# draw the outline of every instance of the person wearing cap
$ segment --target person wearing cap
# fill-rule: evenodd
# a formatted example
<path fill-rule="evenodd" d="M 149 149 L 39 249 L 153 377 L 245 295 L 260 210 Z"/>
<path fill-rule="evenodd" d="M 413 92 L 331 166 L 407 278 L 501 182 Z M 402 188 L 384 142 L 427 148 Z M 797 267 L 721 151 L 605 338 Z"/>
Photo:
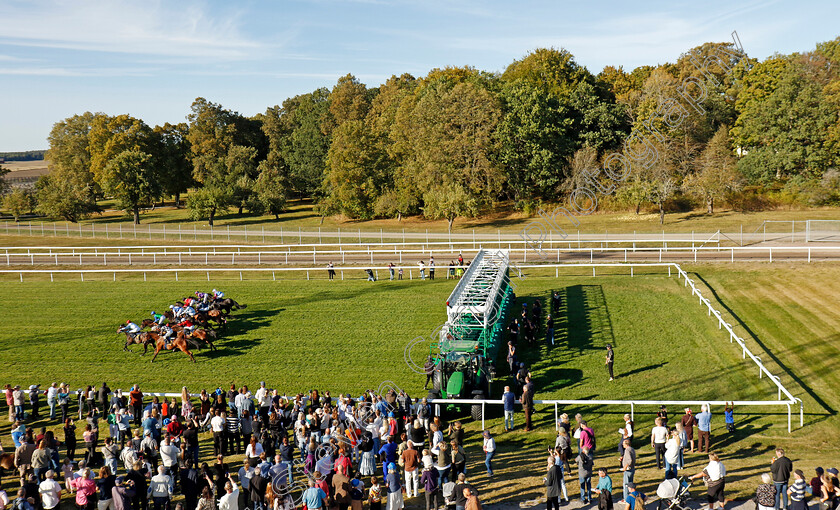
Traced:
<path fill-rule="evenodd" d="M 770 470 L 772 475 L 772 479 L 776 489 L 774 508 L 785 510 L 788 506 L 788 485 L 791 474 L 793 470 L 793 465 L 789 458 L 785 457 L 785 451 L 781 448 L 776 448 L 774 458 L 772 456 Z"/>
<path fill-rule="evenodd" d="M 626 510 L 635 510 L 635 507 L 638 506 L 642 509 L 644 509 L 645 499 L 645 495 L 637 490 L 635 483 L 631 482 L 627 484 L 629 492 L 626 496 L 625 500 L 626 506 Z"/>
<path fill-rule="evenodd" d="M 614 373 L 613 369 L 615 356 L 613 348 L 611 344 L 607 344 L 606 347 L 605 365 L 609 375 L 609 381 L 614 381 Z"/>
<path fill-rule="evenodd" d="M 47 402 L 48 406 L 50 410 L 50 420 L 54 420 L 56 417 L 56 411 L 58 388 L 58 383 L 53 382 L 50 386 L 46 392 Z"/>
<path fill-rule="evenodd" d="M 838 473 L 840 473 L 836 467 L 833 467 L 826 470 L 826 474 L 830 475 L 830 480 L 836 492 L 840 487 L 840 481 L 838 481 Z"/>
<path fill-rule="evenodd" d="M 54 480 L 55 474 L 54 470 L 48 470 L 45 475 L 45 480 L 40 483 L 38 491 L 40 495 L 42 506 L 44 510 L 51 510 L 57 507 L 60 501 L 62 490 L 60 484 Z"/>
<path fill-rule="evenodd" d="M 809 483 L 811 489 L 810 491 L 812 496 L 817 497 L 821 494 L 822 476 L 824 475 L 824 471 L 822 467 L 815 467 L 815 474 L 816 476 L 811 479 Z"/>
<path fill-rule="evenodd" d="M 32 413 L 31 418 L 35 420 L 39 419 L 40 417 L 39 409 L 40 405 L 40 384 L 34 384 L 29 386 L 29 397 L 30 405 L 32 409 Z"/>
<path fill-rule="evenodd" d="M 388 496 L 386 510 L 402 510 L 404 503 L 402 492 L 403 487 L 399 476 L 399 472 L 395 463 L 390 461 L 387 465 L 386 487 Z"/>

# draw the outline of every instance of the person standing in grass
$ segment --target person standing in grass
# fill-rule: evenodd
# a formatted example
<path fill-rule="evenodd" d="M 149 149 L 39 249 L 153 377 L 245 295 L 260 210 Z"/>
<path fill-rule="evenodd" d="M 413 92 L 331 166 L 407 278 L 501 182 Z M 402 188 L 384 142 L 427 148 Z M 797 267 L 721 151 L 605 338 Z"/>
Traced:
<path fill-rule="evenodd" d="M 771 467 L 770 469 L 776 489 L 775 508 L 784 510 L 788 507 L 787 492 L 790 476 L 793 470 L 793 465 L 789 458 L 785 457 L 785 451 L 781 448 L 775 449 L 775 455 L 771 460 Z"/>
<path fill-rule="evenodd" d="M 628 485 L 633 483 L 634 479 L 636 464 L 636 452 L 632 447 L 629 439 L 624 439 L 624 453 L 621 459 L 621 464 L 623 476 L 622 495 L 622 499 L 626 501 L 626 498 L 629 493 L 628 490 Z"/>
<path fill-rule="evenodd" d="M 429 260 L 429 278 L 430 280 L 434 280 L 435 272 L 435 265 L 434 258 L 432 255 Z"/>
<path fill-rule="evenodd" d="M 578 468 L 580 489 L 580 498 L 583 504 L 588 504 L 591 500 L 591 481 L 593 465 L 593 459 L 587 448 L 583 447 L 580 451 L 576 459 Z"/>
<path fill-rule="evenodd" d="M 665 445 L 668 439 L 668 429 L 663 426 L 663 421 L 661 417 L 657 417 L 655 420 L 655 425 L 652 430 L 651 435 L 651 445 L 655 452 L 657 467 L 658 470 L 663 468 L 662 462 L 664 461 L 664 456 L 666 449 Z"/>
<path fill-rule="evenodd" d="M 418 263 L 420 278 L 421 280 L 425 280 L 425 265 L 424 263 L 421 259 Z"/>
<path fill-rule="evenodd" d="M 609 381 L 614 381 L 614 374 L 613 370 L 615 354 L 613 348 L 611 344 L 607 344 L 606 347 L 605 365 L 607 370 L 609 374 Z"/>
<path fill-rule="evenodd" d="M 709 453 L 711 448 L 710 443 L 710 432 L 711 428 L 710 424 L 712 416 L 707 405 L 701 405 L 701 413 L 697 417 L 697 423 L 699 434 L 699 438 L 698 451 L 701 452 Z"/>
<path fill-rule="evenodd" d="M 691 448 L 690 452 L 693 453 L 695 452 L 694 434 L 694 426 L 697 424 L 696 419 L 692 413 L 691 408 L 685 408 L 685 413 L 681 419 L 681 423 L 684 429 L 686 435 L 686 439 L 689 444 Z"/>
<path fill-rule="evenodd" d="M 549 456 L 547 463 L 547 473 L 544 479 L 544 484 L 546 488 L 546 510 L 551 510 L 552 508 L 559 510 L 559 499 L 561 491 L 562 472 L 560 466 L 556 465 L 554 458 L 555 457 Z"/>
<path fill-rule="evenodd" d="M 514 430 L 514 407 L 516 398 L 513 392 L 511 391 L 510 386 L 505 386 L 502 398 L 504 407 L 504 428 L 505 432 Z"/>
<path fill-rule="evenodd" d="M 789 487 L 787 491 L 791 501 L 791 510 L 807 510 L 806 493 L 808 486 L 805 480 L 805 474 L 800 470 L 798 469 L 794 471 L 794 483 Z"/>
<path fill-rule="evenodd" d="M 761 476 L 762 482 L 756 489 L 756 503 L 758 507 L 758 510 L 774 510 L 774 502 L 778 495 L 777 489 L 773 483 L 771 475 L 767 473 L 763 473 Z"/>
<path fill-rule="evenodd" d="M 724 496 L 726 468 L 715 453 L 711 452 L 709 455 L 709 464 L 700 472 L 690 477 L 691 481 L 698 478 L 704 478 L 707 482 L 707 501 L 709 510 L 718 505 L 723 509 L 725 500 L 725 494 Z"/>
<path fill-rule="evenodd" d="M 554 321 L 551 314 L 548 314 L 547 319 L 547 326 L 546 324 L 547 329 L 546 334 L 547 344 L 553 346 L 554 344 Z"/>
<path fill-rule="evenodd" d="M 532 391 L 532 387 L 529 376 L 522 388 L 522 395 L 520 399 L 525 417 L 525 431 L 527 432 L 532 430 L 531 416 L 534 408 Z"/>
<path fill-rule="evenodd" d="M 735 432 L 734 419 L 734 403 L 730 402 L 726 404 L 724 412 L 725 422 L 727 430 L 731 433 Z"/>

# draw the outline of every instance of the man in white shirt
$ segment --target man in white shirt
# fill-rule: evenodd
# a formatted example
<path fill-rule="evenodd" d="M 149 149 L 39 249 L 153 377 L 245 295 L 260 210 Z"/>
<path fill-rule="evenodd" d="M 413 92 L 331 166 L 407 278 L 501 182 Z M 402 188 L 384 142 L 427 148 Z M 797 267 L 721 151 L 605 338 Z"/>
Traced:
<path fill-rule="evenodd" d="M 484 430 L 483 435 L 484 438 L 483 443 L 483 450 L 485 453 L 485 464 L 487 471 L 488 476 L 491 477 L 493 476 L 492 464 L 491 461 L 495 454 L 496 446 L 495 440 L 490 434 L 489 430 Z"/>
<path fill-rule="evenodd" d="M 259 405 L 259 412 L 262 417 L 264 422 L 268 422 L 268 416 L 269 410 L 271 406 L 271 396 L 270 392 L 266 388 L 265 381 L 260 382 L 260 388 L 256 392 L 255 397 Z"/>
<path fill-rule="evenodd" d="M 218 509 L 221 510 L 239 510 L 238 500 L 239 492 L 238 488 L 229 475 L 228 476 L 228 480 L 225 484 L 225 488 L 226 494 L 220 497 Z"/>
<path fill-rule="evenodd" d="M 226 419 L 226 412 L 222 411 L 221 413 L 214 416 L 210 421 L 210 425 L 214 441 L 214 455 L 216 456 L 224 454 L 226 449 L 226 441 L 224 441 L 224 430 Z"/>
<path fill-rule="evenodd" d="M 53 383 L 47 391 L 47 402 L 50 409 L 50 419 L 54 420 L 56 416 L 56 407 L 57 401 L 58 387 L 57 383 Z"/>
<path fill-rule="evenodd" d="M 158 466 L 158 474 L 152 477 L 149 486 L 149 491 L 153 499 L 155 510 L 163 510 L 168 508 L 170 498 L 172 494 L 172 478 L 166 475 L 166 468 L 163 466 Z"/>
<path fill-rule="evenodd" d="M 171 443 L 171 438 L 167 435 L 164 440 L 164 444 L 160 446 L 160 457 L 164 468 L 166 468 L 166 474 L 170 476 L 172 481 L 172 490 L 174 491 L 176 482 L 178 477 L 178 457 L 180 453 L 180 448 L 172 444 Z"/>
<path fill-rule="evenodd" d="M 44 510 L 50 510 L 57 507 L 59 503 L 62 490 L 60 485 L 54 479 L 55 474 L 53 470 L 49 470 L 46 474 L 46 478 L 39 486 L 39 492 Z"/>

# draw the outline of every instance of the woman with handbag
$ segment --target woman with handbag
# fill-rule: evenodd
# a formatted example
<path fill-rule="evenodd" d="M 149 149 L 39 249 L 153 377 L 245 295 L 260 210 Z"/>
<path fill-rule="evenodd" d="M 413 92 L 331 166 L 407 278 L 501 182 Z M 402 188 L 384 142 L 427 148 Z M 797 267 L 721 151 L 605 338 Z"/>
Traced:
<path fill-rule="evenodd" d="M 710 463 L 701 472 L 689 477 L 693 480 L 702 477 L 707 487 L 707 496 L 708 508 L 710 510 L 718 503 L 723 510 L 725 498 L 724 494 L 726 469 L 715 453 L 711 452 L 709 456 Z"/>

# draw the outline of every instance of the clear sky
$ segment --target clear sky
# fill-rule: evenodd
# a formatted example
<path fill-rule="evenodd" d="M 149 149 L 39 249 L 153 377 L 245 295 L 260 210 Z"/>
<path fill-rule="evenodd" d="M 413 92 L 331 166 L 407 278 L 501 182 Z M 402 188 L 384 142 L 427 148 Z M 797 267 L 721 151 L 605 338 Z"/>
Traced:
<path fill-rule="evenodd" d="M 736 29 L 746 51 L 752 58 L 812 49 L 815 43 L 840 36 L 840 1 L 725 0 L 634 2 L 623 0 L 600 1 L 394 0 L 278 0 L 248 1 L 0 0 L 0 152 L 48 148 L 46 139 L 53 122 L 87 110 L 112 114 L 130 113 L 151 125 L 183 121 L 194 98 L 200 96 L 250 116 L 289 97 L 321 86 L 332 87 L 338 77 L 351 72 L 369 86 L 378 85 L 392 75 L 408 72 L 421 77 L 434 67 L 469 65 L 488 71 L 499 71 L 536 47 L 562 47 L 572 52 L 580 63 L 596 74 L 606 65 L 622 65 L 626 69 L 675 61 L 683 51 L 707 41 L 725 42 Z"/>

